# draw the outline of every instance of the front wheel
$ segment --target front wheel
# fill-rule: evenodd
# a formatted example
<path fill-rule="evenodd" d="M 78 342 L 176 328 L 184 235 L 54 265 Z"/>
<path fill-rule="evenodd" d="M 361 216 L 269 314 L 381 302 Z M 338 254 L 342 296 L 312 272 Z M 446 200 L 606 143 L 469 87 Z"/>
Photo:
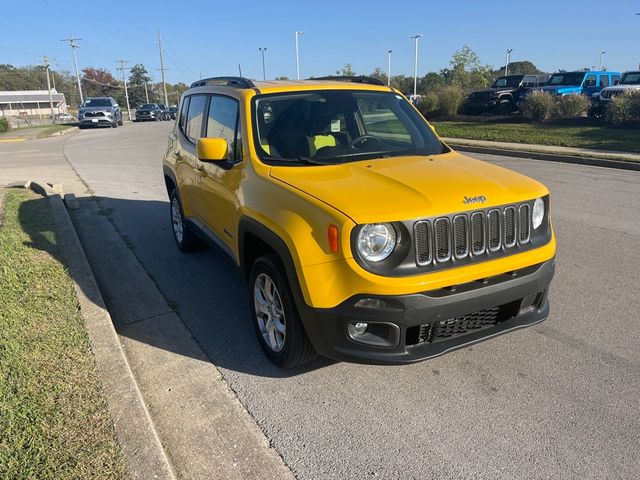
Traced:
<path fill-rule="evenodd" d="M 257 259 L 252 267 L 250 278 L 251 313 L 259 342 L 267 357 L 275 364 L 286 369 L 306 364 L 315 359 L 317 355 L 307 336 L 296 308 L 283 266 L 278 256 L 274 254 L 269 254 Z"/>

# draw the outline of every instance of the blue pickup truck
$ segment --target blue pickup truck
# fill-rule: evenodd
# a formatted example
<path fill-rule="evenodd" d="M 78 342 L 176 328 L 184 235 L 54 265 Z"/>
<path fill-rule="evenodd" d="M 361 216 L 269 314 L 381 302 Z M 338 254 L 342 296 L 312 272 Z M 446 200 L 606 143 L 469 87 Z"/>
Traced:
<path fill-rule="evenodd" d="M 548 92 L 554 95 L 583 94 L 591 98 L 593 94 L 598 92 L 603 88 L 617 84 L 621 75 L 619 72 L 599 71 L 575 71 L 573 72 L 567 72 L 555 73 L 550 77 L 545 86 L 535 89 Z"/>

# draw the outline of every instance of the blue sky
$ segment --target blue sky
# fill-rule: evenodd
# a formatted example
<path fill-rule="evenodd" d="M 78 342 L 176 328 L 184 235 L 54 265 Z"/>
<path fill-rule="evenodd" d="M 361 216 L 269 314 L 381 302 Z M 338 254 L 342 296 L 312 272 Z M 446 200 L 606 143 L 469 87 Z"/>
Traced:
<path fill-rule="evenodd" d="M 305 30 L 300 42 L 301 73 L 303 77 L 332 74 L 345 63 L 351 63 L 356 73 L 369 73 L 376 67 L 387 68 L 387 50 L 392 49 L 392 73 L 413 74 L 413 33 L 420 33 L 419 75 L 445 67 L 456 50 L 467 44 L 477 52 L 483 62 L 497 67 L 503 65 L 506 48 L 513 48 L 512 60 L 530 60 L 546 71 L 575 69 L 598 64 L 600 52 L 606 50 L 604 65 L 610 70 L 636 69 L 640 60 L 640 15 L 640 1 L 622 0 L 607 2 L 591 0 L 478 1 L 464 0 L 444 2 L 406 1 L 400 3 L 376 1 L 361 2 L 325 0 L 320 2 L 302 0 L 277 2 L 181 0 L 176 2 L 65 0 L 3 0 L 1 4 L 2 38 L 0 45 L 0 63 L 23 65 L 38 63 L 44 53 L 55 60 L 54 69 L 72 70 L 71 48 L 59 39 L 71 35 L 81 38 L 77 52 L 80 68 L 87 66 L 107 68 L 116 74 L 116 61 L 122 58 L 132 63 L 143 63 L 155 78 L 159 79 L 159 58 L 155 35 L 158 27 L 163 35 L 168 82 L 193 81 L 200 76 L 235 75 L 240 62 L 244 76 L 261 79 L 262 71 L 259 47 L 266 47 L 267 78 L 285 75 L 295 78 L 295 30 Z"/>

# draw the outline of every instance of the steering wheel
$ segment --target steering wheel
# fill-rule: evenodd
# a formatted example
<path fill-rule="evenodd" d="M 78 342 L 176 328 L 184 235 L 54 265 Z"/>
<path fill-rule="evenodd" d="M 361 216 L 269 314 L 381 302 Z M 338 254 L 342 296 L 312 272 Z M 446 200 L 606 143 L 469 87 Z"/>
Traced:
<path fill-rule="evenodd" d="M 367 140 L 372 140 L 378 142 L 382 141 L 377 137 L 373 135 L 367 134 L 365 134 L 354 139 L 348 144 L 350 147 L 354 147 L 354 146 Z"/>

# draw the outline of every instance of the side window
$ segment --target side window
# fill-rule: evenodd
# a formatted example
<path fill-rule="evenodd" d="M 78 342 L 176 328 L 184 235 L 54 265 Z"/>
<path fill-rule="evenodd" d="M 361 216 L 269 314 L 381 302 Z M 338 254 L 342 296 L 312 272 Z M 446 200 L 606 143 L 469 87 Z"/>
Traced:
<path fill-rule="evenodd" d="M 195 144 L 202 135 L 202 121 L 208 96 L 204 95 L 192 95 L 190 100 L 187 117 L 185 134 L 191 142 Z"/>
<path fill-rule="evenodd" d="M 186 123 L 187 115 L 190 99 L 190 97 L 185 97 L 182 104 L 180 112 L 179 121 L 179 127 L 183 134 L 186 136 Z"/>
<path fill-rule="evenodd" d="M 534 76 L 525 76 L 523 79 L 522 86 L 526 88 L 535 87 L 536 85 L 536 77 Z"/>
<path fill-rule="evenodd" d="M 609 79 L 608 75 L 605 74 L 600 76 L 600 86 L 604 88 L 609 86 L 608 78 Z"/>
<path fill-rule="evenodd" d="M 583 86 L 585 88 L 592 87 L 596 87 L 597 82 L 597 78 L 595 74 L 590 74 L 592 75 L 588 75 L 584 81 Z"/>
<path fill-rule="evenodd" d="M 229 147 L 228 154 L 228 160 L 235 163 L 241 161 L 242 157 L 241 144 L 241 137 L 239 129 L 239 108 L 237 100 L 225 96 L 214 95 L 210 99 L 205 137 L 211 137 L 224 138 L 227 142 Z"/>
<path fill-rule="evenodd" d="M 618 84 L 619 80 L 620 80 L 620 76 L 618 75 L 613 75 L 612 78 L 612 84 L 614 85 Z"/>

